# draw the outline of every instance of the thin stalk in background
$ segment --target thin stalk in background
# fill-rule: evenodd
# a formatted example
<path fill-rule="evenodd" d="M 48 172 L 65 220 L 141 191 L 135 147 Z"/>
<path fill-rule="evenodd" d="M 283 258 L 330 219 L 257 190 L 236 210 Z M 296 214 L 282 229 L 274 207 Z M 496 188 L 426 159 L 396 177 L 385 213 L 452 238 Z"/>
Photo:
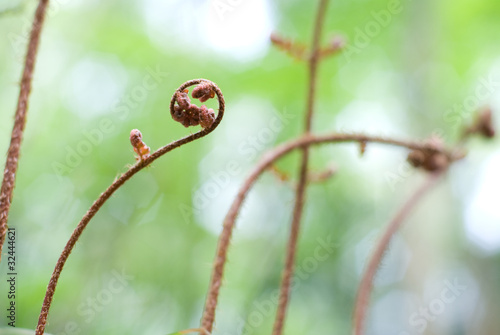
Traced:
<path fill-rule="evenodd" d="M 2 249 L 7 229 L 7 224 L 9 212 L 14 190 L 16 174 L 18 166 L 19 156 L 26 120 L 29 96 L 31 91 L 33 74 L 36 61 L 38 48 L 46 11 L 48 0 L 40 0 L 36 10 L 29 39 L 21 81 L 20 89 L 11 138 L 6 160 L 0 194 L 0 262 L 2 255 Z"/>
<path fill-rule="evenodd" d="M 295 198 L 290 234 L 286 250 L 286 256 L 284 269 L 283 269 L 277 310 L 272 335 L 282 335 L 287 308 L 290 297 L 290 288 L 294 269 L 294 265 L 301 220 L 305 199 L 305 191 L 307 186 L 307 182 L 309 158 L 309 147 L 304 147 L 302 150 L 299 175 Z M 307 92 L 307 98 L 304 133 L 308 136 L 311 132 L 315 103 L 315 96 L 317 81 L 317 73 L 320 57 L 320 44 L 321 36 L 328 0 L 320 0 L 317 13 L 312 39 L 311 53 L 308 61 L 309 77 Z"/>
<path fill-rule="evenodd" d="M 358 291 L 354 308 L 353 325 L 355 335 L 359 335 L 363 334 L 363 330 L 366 317 L 366 312 L 369 306 L 369 301 L 373 286 L 373 280 L 391 240 L 393 236 L 401 226 L 404 221 L 409 215 L 411 211 L 423 197 L 437 182 L 444 171 L 438 171 L 430 174 L 427 179 L 415 192 L 401 208 L 387 227 L 372 254 L 361 281 Z"/>

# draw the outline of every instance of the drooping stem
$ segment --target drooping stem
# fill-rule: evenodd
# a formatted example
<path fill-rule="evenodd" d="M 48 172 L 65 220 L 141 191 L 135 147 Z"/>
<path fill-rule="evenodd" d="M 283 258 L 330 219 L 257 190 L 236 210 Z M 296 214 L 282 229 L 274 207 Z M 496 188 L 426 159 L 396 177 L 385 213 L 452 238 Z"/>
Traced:
<path fill-rule="evenodd" d="M 44 21 L 48 0 L 40 0 L 36 10 L 30 35 L 21 81 L 19 97 L 15 114 L 15 119 L 6 161 L 0 193 L 0 262 L 2 255 L 2 249 L 6 234 L 8 217 L 14 188 L 21 143 L 23 138 L 23 132 L 25 127 L 29 96 L 31 89 L 32 80 L 42 28 Z"/>
<path fill-rule="evenodd" d="M 219 294 L 227 258 L 228 249 L 236 219 L 241 209 L 243 203 L 249 191 L 261 174 L 271 166 L 279 159 L 293 150 L 307 146 L 326 143 L 349 142 L 354 142 L 363 143 L 374 142 L 403 147 L 414 150 L 428 150 L 441 152 L 452 162 L 463 157 L 461 156 L 454 156 L 448 152 L 438 150 L 428 142 L 422 143 L 403 141 L 387 138 L 357 134 L 331 134 L 322 136 L 305 135 L 298 139 L 290 141 L 278 146 L 264 155 L 241 186 L 223 222 L 223 229 L 219 237 L 211 278 L 203 315 L 201 323 L 201 327 L 210 332 L 212 331 Z"/>
<path fill-rule="evenodd" d="M 48 315 L 51 304 L 62 269 L 72 250 L 83 231 L 90 221 L 112 194 L 134 175 L 141 170 L 163 155 L 183 145 L 205 136 L 214 130 L 222 120 L 225 108 L 225 103 L 221 90 L 213 83 L 205 79 L 195 79 L 187 82 L 180 86 L 176 92 L 181 92 L 187 87 L 204 82 L 209 83 L 216 94 L 219 102 L 219 111 L 217 117 L 211 126 L 200 131 L 166 145 L 156 151 L 146 158 L 139 161 L 131 167 L 110 185 L 97 199 L 89 209 L 73 232 L 57 262 L 46 291 L 36 331 L 36 335 L 40 335 L 44 333 Z M 170 105 L 171 114 L 176 100 L 176 93 L 174 93 Z"/>
<path fill-rule="evenodd" d="M 372 254 L 368 264 L 363 275 L 358 291 L 354 309 L 353 324 L 354 329 L 353 333 L 356 335 L 362 335 L 371 293 L 373 286 L 373 280 L 379 266 L 393 236 L 401 226 L 404 220 L 419 201 L 436 183 L 443 172 L 439 171 L 430 174 L 427 179 L 415 192 L 401 208 L 386 228 L 381 238 Z"/>
<path fill-rule="evenodd" d="M 293 276 L 294 266 L 301 220 L 305 199 L 305 192 L 307 185 L 307 180 L 309 160 L 309 147 L 303 147 L 302 152 L 298 182 L 296 192 L 289 239 L 287 244 L 285 264 L 283 269 L 277 311 L 273 329 L 273 335 L 281 335 L 282 333 L 288 304 L 290 296 L 291 281 Z M 317 13 L 312 39 L 312 44 L 310 57 L 308 62 L 309 74 L 305 120 L 305 125 L 304 134 L 310 134 L 315 104 L 315 95 L 317 80 L 317 70 L 319 63 L 321 33 L 328 0 L 320 0 Z"/>

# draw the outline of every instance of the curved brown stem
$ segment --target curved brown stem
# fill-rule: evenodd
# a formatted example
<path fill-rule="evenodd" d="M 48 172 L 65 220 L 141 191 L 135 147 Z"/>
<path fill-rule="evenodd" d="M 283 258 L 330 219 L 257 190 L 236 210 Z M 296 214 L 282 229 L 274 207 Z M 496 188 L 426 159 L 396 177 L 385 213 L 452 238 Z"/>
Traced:
<path fill-rule="evenodd" d="M 217 303 L 227 257 L 227 253 L 235 222 L 243 203 L 250 189 L 262 173 L 280 158 L 287 154 L 293 150 L 307 146 L 326 143 L 343 142 L 374 142 L 409 148 L 410 149 L 437 151 L 443 153 L 451 162 L 463 157 L 455 156 L 447 151 L 440 151 L 430 144 L 396 140 L 395 139 L 364 135 L 362 134 L 329 134 L 331 135 L 318 136 L 306 135 L 298 139 L 284 143 L 266 154 L 261 159 L 244 182 L 237 194 L 223 222 L 223 229 L 219 237 L 211 278 L 203 315 L 201 323 L 201 327 L 210 332 L 212 331 Z"/>
<path fill-rule="evenodd" d="M 8 151 L 0 193 L 0 262 L 2 255 L 2 249 L 7 228 L 7 223 L 9 211 L 12 199 L 12 195 L 15 184 L 15 178 L 18 165 L 19 154 L 25 125 L 29 97 L 34 69 L 41 32 L 44 21 L 48 0 L 40 0 L 36 10 L 28 45 L 21 82 L 21 86 L 15 115 L 15 119 Z"/>
<path fill-rule="evenodd" d="M 305 192 L 307 185 L 307 181 L 309 157 L 309 147 L 303 147 L 299 175 L 296 191 L 291 227 L 290 236 L 287 244 L 285 264 L 283 269 L 277 310 L 272 335 L 280 335 L 282 334 L 290 293 L 291 282 L 293 274 L 296 250 L 305 198 Z M 305 134 L 309 134 L 311 130 L 312 120 L 315 104 L 315 95 L 317 80 L 317 69 L 319 64 L 320 50 L 320 41 L 322 28 L 328 0 L 320 0 L 317 12 L 312 40 L 311 55 L 308 62 L 309 68 L 309 78 L 305 122 Z"/>
<path fill-rule="evenodd" d="M 44 333 L 48 315 L 51 304 L 60 275 L 65 263 L 78 239 L 89 222 L 113 193 L 135 174 L 169 151 L 207 135 L 215 129 L 221 121 L 225 110 L 225 102 L 221 91 L 215 84 L 208 80 L 204 79 L 197 79 L 188 81 L 180 86 L 174 94 L 171 101 L 170 108 L 172 113 L 176 99 L 176 93 L 184 91 L 185 88 L 203 82 L 209 83 L 216 94 L 219 102 L 219 111 L 217 117 L 211 126 L 200 131 L 166 145 L 156 151 L 146 158 L 139 161 L 112 183 L 98 198 L 89 209 L 73 232 L 57 262 L 49 283 L 47 289 L 41 310 L 36 331 L 36 335 L 40 335 Z"/>
<path fill-rule="evenodd" d="M 370 259 L 367 267 L 363 275 L 358 291 L 354 309 L 353 326 L 355 335 L 361 335 L 363 332 L 363 328 L 369 303 L 371 293 L 373 286 L 373 280 L 379 266 L 393 236 L 401 226 L 404 220 L 422 197 L 435 185 L 444 171 L 439 171 L 430 174 L 427 179 L 415 192 L 401 208 L 387 227 L 383 235 L 377 245 Z"/>

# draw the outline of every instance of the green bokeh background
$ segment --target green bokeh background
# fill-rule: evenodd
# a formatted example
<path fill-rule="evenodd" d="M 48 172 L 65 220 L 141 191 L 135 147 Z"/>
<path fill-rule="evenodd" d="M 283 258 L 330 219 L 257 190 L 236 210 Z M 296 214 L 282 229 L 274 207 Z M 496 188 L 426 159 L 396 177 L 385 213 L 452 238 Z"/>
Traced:
<path fill-rule="evenodd" d="M 242 58 L 216 49 L 202 33 L 212 20 L 225 30 L 242 29 L 236 17 L 249 15 L 253 25 L 246 30 L 258 30 L 267 14 L 272 30 L 301 43 L 309 44 L 317 2 L 295 1 L 255 1 L 268 10 L 252 17 L 251 1 L 153 1 L 66 1 L 52 2 L 41 40 L 9 224 L 17 233 L 17 327 L 34 329 L 50 274 L 70 234 L 94 199 L 135 160 L 128 138 L 131 129 L 138 128 L 152 150 L 192 132 L 170 119 L 168 107 L 172 92 L 186 80 L 203 77 L 218 83 L 227 101 L 226 115 L 214 134 L 165 155 L 118 190 L 87 227 L 66 265 L 54 298 L 47 331 L 53 334 L 165 334 L 199 325 L 221 222 L 239 186 L 263 152 L 302 133 L 308 67 L 265 43 L 259 54 Z M 379 0 L 331 1 L 326 14 L 323 43 L 337 33 L 345 37 L 348 48 L 357 47 L 359 52 L 333 57 L 320 65 L 314 132 L 359 131 L 402 138 L 425 138 L 439 132 L 447 144 L 455 143 L 462 126 L 471 120 L 472 110 L 450 115 L 449 109 L 472 96 L 483 78 L 500 78 L 500 3 L 494 0 L 400 1 L 401 10 L 362 47 L 357 44 L 376 14 L 387 9 L 391 2 Z M 500 154 L 497 140 L 474 139 L 466 144 L 470 156 L 458 163 L 417 208 L 391 246 L 377 278 L 366 334 L 499 334 L 500 268 L 499 249 L 482 247 L 483 242 L 468 235 L 465 227 L 467 207 L 478 193 L 487 165 Z M 338 171 L 333 179 L 309 186 L 297 261 L 299 275 L 288 312 L 285 334 L 349 334 L 355 293 L 368 253 L 392 215 L 424 179 L 424 174 L 407 168 L 405 150 L 368 144 L 366 156 L 360 158 L 355 144 L 315 147 L 311 159 L 312 170 L 319 171 L 333 163 Z M 277 165 L 291 176 L 291 182 L 281 182 L 267 172 L 253 189 L 236 226 L 213 334 L 263 334 L 271 332 L 275 308 L 272 298 L 278 288 L 293 203 L 293 188 L 299 155 L 293 152 Z M 0 152 L 7 152 L 27 35 L 37 1 L 0 3 Z M 456 280 L 468 288 L 423 330 L 409 321 L 410 316 L 439 298 L 446 282 Z M 166 73 L 154 88 L 138 96 L 150 68 Z M 0 269 L 0 299 L 2 312 L 7 303 L 5 248 Z M 334 244 L 325 260 L 314 258 L 321 239 Z M 500 110 L 500 97 L 497 90 L 478 102 Z M 163 21 L 152 29 L 145 13 L 154 11 Z M 117 272 L 131 276 L 123 286 L 115 283 Z M 489 181 L 500 200 L 498 177 Z M 277 117 L 280 130 L 268 132 Z M 216 14 L 222 2 L 226 7 L 223 17 Z M 2 314 L 0 326 L 7 325 Z"/>

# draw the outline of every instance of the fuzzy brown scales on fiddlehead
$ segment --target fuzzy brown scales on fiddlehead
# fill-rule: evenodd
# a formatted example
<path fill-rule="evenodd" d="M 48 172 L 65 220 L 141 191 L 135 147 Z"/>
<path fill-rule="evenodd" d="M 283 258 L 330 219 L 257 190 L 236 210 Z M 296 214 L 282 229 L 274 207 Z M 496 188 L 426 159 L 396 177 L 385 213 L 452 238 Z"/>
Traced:
<path fill-rule="evenodd" d="M 210 84 L 206 82 L 203 82 L 193 89 L 192 96 L 194 98 L 199 99 L 202 103 L 210 99 L 215 97 L 215 93 L 212 88 Z"/>
<path fill-rule="evenodd" d="M 210 128 L 216 119 L 213 109 L 207 108 L 204 104 L 200 107 L 194 104 L 192 104 L 188 95 L 188 89 L 184 87 L 183 89 L 177 90 L 173 97 L 173 104 L 171 104 L 171 114 L 173 119 L 187 127 L 201 125 L 202 128 Z M 193 89 L 192 97 L 200 100 L 201 103 L 215 97 L 216 93 L 214 84 L 208 81 L 200 80 L 198 86 Z"/>

